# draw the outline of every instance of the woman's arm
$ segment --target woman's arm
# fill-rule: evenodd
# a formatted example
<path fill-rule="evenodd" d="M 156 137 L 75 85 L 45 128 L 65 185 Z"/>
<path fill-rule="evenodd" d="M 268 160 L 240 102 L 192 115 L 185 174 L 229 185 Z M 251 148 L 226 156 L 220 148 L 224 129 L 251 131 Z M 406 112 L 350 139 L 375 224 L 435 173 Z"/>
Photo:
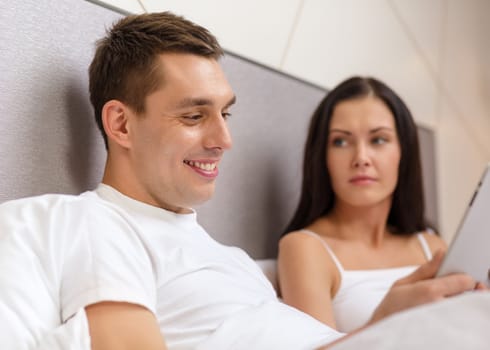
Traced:
<path fill-rule="evenodd" d="M 335 320 L 332 307 L 332 296 L 335 282 L 338 284 L 340 276 L 334 263 L 325 248 L 318 239 L 302 233 L 296 232 L 288 234 L 281 239 L 279 244 L 278 267 L 278 278 L 280 294 L 284 302 L 310 315 L 331 327 L 336 328 Z"/>

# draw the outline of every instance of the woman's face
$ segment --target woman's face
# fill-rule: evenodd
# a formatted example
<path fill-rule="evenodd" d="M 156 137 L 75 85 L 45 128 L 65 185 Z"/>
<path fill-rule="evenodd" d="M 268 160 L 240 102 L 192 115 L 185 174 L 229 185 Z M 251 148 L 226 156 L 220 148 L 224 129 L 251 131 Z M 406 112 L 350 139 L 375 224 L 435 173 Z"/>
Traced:
<path fill-rule="evenodd" d="M 342 203 L 354 206 L 371 206 L 390 201 L 397 184 L 401 151 L 393 114 L 381 99 L 369 96 L 339 102 L 334 108 L 330 124 L 327 142 L 327 165 L 336 199 L 337 205 Z"/>

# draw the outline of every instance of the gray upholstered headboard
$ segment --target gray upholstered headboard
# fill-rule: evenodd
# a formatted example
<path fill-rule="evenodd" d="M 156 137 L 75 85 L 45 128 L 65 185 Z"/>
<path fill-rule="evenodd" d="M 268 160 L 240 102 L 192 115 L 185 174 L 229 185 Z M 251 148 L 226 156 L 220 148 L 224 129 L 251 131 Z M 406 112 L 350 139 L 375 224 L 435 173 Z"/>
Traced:
<path fill-rule="evenodd" d="M 96 186 L 100 179 L 105 156 L 103 144 L 94 123 L 87 91 L 87 69 L 93 53 L 94 43 L 120 14 L 85 1 L 61 0 L 26 0 L 4 3 L 0 15 L 0 201 L 43 193 L 78 193 Z M 197 208 L 201 222 L 215 238 L 224 243 L 241 246 L 256 258 L 272 257 L 275 253 L 278 235 L 292 214 L 299 193 L 302 151 L 309 117 L 325 90 L 229 54 L 223 61 L 223 66 L 238 97 L 238 102 L 229 123 L 234 137 L 234 147 L 225 157 L 220 170 L 216 195 L 209 203 Z M 429 190 L 429 217 L 436 223 L 433 146 L 431 132 L 421 128 L 426 186 Z"/>

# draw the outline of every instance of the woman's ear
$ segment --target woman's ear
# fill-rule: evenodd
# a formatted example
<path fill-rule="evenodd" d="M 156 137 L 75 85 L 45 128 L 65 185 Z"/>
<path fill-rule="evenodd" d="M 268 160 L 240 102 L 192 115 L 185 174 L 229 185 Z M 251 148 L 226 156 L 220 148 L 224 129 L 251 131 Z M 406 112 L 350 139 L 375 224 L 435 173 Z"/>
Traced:
<path fill-rule="evenodd" d="M 102 110 L 102 120 L 104 129 L 108 139 L 108 143 L 115 143 L 124 148 L 129 148 L 130 144 L 129 131 L 128 114 L 131 112 L 127 106 L 118 100 L 109 100 L 104 106 Z"/>

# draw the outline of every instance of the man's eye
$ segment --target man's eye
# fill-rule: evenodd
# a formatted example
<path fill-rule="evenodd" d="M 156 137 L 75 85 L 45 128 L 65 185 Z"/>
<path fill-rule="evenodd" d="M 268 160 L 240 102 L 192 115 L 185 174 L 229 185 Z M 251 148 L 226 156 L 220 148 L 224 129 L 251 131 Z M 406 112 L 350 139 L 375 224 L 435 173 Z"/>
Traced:
<path fill-rule="evenodd" d="M 189 116 L 184 116 L 184 119 L 195 121 L 196 121 L 202 118 L 202 115 L 191 115 Z"/>
<path fill-rule="evenodd" d="M 223 112 L 222 115 L 223 119 L 227 120 L 228 119 L 232 116 L 232 114 L 228 112 Z"/>
<path fill-rule="evenodd" d="M 344 139 L 340 138 L 336 138 L 332 140 L 332 145 L 336 147 L 343 147 L 347 145 L 347 141 Z"/>

